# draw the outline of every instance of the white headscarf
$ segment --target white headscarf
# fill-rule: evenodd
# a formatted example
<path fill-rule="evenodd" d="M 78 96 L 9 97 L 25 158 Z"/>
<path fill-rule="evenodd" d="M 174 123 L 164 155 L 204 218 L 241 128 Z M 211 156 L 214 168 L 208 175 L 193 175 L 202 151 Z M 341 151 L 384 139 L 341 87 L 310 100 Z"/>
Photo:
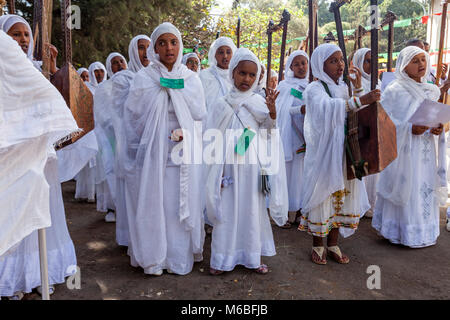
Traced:
<path fill-rule="evenodd" d="M 436 85 L 427 83 L 426 79 L 429 73 L 430 58 L 428 53 L 420 48 L 415 46 L 409 46 L 402 49 L 397 59 L 395 72 L 396 80 L 397 81 L 410 92 L 410 94 L 414 96 L 418 99 L 422 100 L 426 98 L 435 101 L 439 98 L 440 94 L 440 90 Z M 425 54 L 427 61 L 427 69 L 425 73 L 425 76 L 421 78 L 421 83 L 419 83 L 409 77 L 407 73 L 404 70 L 406 67 L 416 55 L 421 54 L 421 53 Z"/>
<path fill-rule="evenodd" d="M 8 14 L 0 17 L 0 29 L 3 30 L 6 34 L 11 28 L 11 27 L 17 23 L 22 23 L 26 25 L 29 31 L 30 35 L 30 41 L 29 43 L 27 57 L 31 60 L 33 60 L 33 50 L 34 46 L 33 33 L 31 28 L 28 22 L 23 18 L 17 15 L 12 14 Z"/>
<path fill-rule="evenodd" d="M 293 52 L 292 52 L 288 58 L 286 65 L 285 74 L 285 81 L 295 81 L 299 83 L 297 84 L 302 84 L 303 88 L 304 89 L 309 82 L 309 66 L 308 67 L 307 72 L 305 78 L 301 79 L 299 79 L 294 76 L 294 72 L 292 71 L 291 66 L 294 60 L 297 56 L 304 56 L 307 60 L 309 65 L 309 55 L 304 51 L 302 50 L 297 50 Z"/>
<path fill-rule="evenodd" d="M 182 61 L 183 64 L 186 65 L 188 60 L 188 59 L 193 58 L 197 59 L 198 63 L 197 73 L 198 72 L 200 72 L 201 68 L 201 62 L 197 54 L 195 53 L 189 53 L 185 55 L 184 54 Z"/>
<path fill-rule="evenodd" d="M 225 46 L 230 47 L 234 55 L 237 49 L 233 42 L 231 38 L 225 37 L 220 37 L 213 42 L 210 48 L 208 55 L 208 59 L 210 68 L 209 69 L 211 72 L 217 79 L 219 81 L 222 92 L 222 95 L 225 95 L 229 89 L 227 84 L 228 76 L 228 70 L 219 68 L 217 65 L 217 61 L 215 57 L 217 51 L 220 47 Z"/>
<path fill-rule="evenodd" d="M 227 46 L 230 47 L 234 55 L 237 49 L 232 39 L 228 37 L 220 37 L 214 41 L 211 46 L 208 55 L 209 66 L 211 67 L 216 66 L 217 68 L 217 61 L 215 57 L 216 53 L 219 48 L 223 46 Z"/>
<path fill-rule="evenodd" d="M 311 57 L 311 67 L 313 76 L 329 85 L 337 85 L 326 73 L 323 68 L 324 66 L 324 62 L 333 54 L 338 51 L 342 52 L 339 46 L 329 43 L 324 43 L 326 44 L 319 45 L 314 51 Z"/>
<path fill-rule="evenodd" d="M 89 81 L 90 83 L 94 88 L 98 86 L 99 84 L 95 76 L 95 70 L 103 70 L 104 72 L 104 77 L 102 82 L 106 80 L 107 78 L 107 72 L 105 67 L 102 63 L 97 61 L 97 62 L 92 63 L 89 67 Z"/>
<path fill-rule="evenodd" d="M 146 40 L 151 41 L 149 37 L 146 35 L 138 35 L 133 38 L 130 42 L 128 50 L 130 60 L 128 64 L 128 69 L 135 73 L 139 71 L 140 69 L 144 68 L 139 57 L 138 46 L 138 41 L 143 39 Z"/>
<path fill-rule="evenodd" d="M 128 65 L 127 62 L 125 58 L 122 54 L 115 52 L 112 53 L 108 55 L 106 62 L 106 69 L 108 73 L 108 76 L 111 78 L 114 74 L 112 70 L 112 66 L 111 63 L 112 59 L 118 56 L 122 58 L 124 60 L 125 64 L 127 67 L 128 69 Z"/>
<path fill-rule="evenodd" d="M 366 73 L 363 67 L 366 54 L 371 51 L 369 48 L 362 48 L 355 51 L 352 61 L 354 66 L 360 70 L 362 74 L 362 78 L 368 81 L 371 81 L 371 75 Z"/>
<path fill-rule="evenodd" d="M 243 101 L 241 100 L 251 97 L 254 93 L 258 86 L 258 81 L 260 77 L 261 71 L 261 65 L 259 60 L 252 51 L 246 48 L 239 48 L 233 55 L 229 66 L 228 73 L 229 79 L 233 85 L 232 89 L 227 97 L 227 101 L 231 103 L 234 110 L 237 106 Z M 256 79 L 250 89 L 244 92 L 240 91 L 235 87 L 234 82 L 233 74 L 235 69 L 241 61 L 249 61 L 254 62 L 257 66 L 257 72 Z"/>
<path fill-rule="evenodd" d="M 81 78 L 81 76 L 84 72 L 88 72 L 89 74 L 89 70 L 83 67 L 81 69 L 80 67 L 77 71 L 78 74 Z"/>

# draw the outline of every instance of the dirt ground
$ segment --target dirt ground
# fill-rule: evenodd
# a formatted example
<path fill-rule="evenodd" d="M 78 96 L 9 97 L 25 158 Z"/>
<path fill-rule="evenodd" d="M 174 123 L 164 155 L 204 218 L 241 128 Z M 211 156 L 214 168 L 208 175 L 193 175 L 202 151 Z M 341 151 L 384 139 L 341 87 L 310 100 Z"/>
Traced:
<path fill-rule="evenodd" d="M 195 264 L 192 272 L 185 276 L 165 274 L 160 277 L 145 275 L 142 269 L 131 267 L 125 247 L 119 247 L 115 241 L 115 224 L 104 222 L 104 214 L 96 211 L 95 204 L 79 203 L 74 201 L 75 182 L 63 183 L 63 191 L 68 227 L 75 246 L 78 262 L 81 272 L 81 290 L 69 290 L 65 284 L 57 285 L 52 300 L 92 300 L 199 299 L 235 300 L 260 299 L 345 299 L 450 299 L 450 232 L 445 231 L 445 209 L 441 208 L 441 234 L 435 246 L 421 249 L 411 249 L 397 245 L 393 245 L 379 236 L 371 226 L 371 219 L 363 218 L 356 234 L 340 242 L 341 249 L 350 257 L 351 261 L 349 265 L 340 265 L 330 260 L 326 266 L 315 265 L 309 260 L 312 241 L 310 236 L 293 228 L 286 230 L 273 226 L 277 255 L 273 257 L 264 257 L 262 261 L 270 266 L 271 270 L 267 275 L 260 275 L 239 266 L 234 271 L 215 277 L 208 274 L 211 236 L 206 237 L 203 262 Z M 381 289 L 368 290 L 367 285 L 368 274 L 366 269 L 372 265 L 380 266 L 381 273 Z M 25 299 L 31 300 L 41 299 L 36 293 L 27 294 Z"/>

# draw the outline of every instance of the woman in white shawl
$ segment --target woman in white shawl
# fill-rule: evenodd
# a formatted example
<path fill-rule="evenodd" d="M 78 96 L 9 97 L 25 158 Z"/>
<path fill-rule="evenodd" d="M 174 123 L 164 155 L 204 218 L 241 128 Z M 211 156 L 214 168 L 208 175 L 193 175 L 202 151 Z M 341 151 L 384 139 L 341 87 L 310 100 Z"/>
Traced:
<path fill-rule="evenodd" d="M 151 42 L 150 38 L 146 35 L 138 35 L 133 38 L 130 42 L 128 51 L 130 60 L 129 59 L 128 68 L 131 72 L 136 73 L 143 68 L 148 66 L 151 63 L 148 59 L 147 52 L 149 45 L 150 47 Z"/>
<path fill-rule="evenodd" d="M 211 250 L 210 273 L 214 275 L 233 270 L 236 265 L 242 265 L 261 274 L 268 273 L 268 267 L 261 263 L 261 256 L 272 256 L 276 254 L 271 226 L 266 207 L 266 195 L 262 189 L 263 169 L 269 174 L 270 184 L 269 206 L 271 216 L 278 225 L 284 225 L 287 220 L 288 201 L 283 148 L 276 128 L 277 112 L 275 106 L 275 100 L 278 94 L 270 90 L 266 99 L 255 93 L 261 71 L 260 61 L 250 50 L 243 48 L 237 50 L 230 63 L 229 78 L 233 85 L 231 91 L 213 104 L 208 119 L 208 131 L 212 129 L 218 130 L 227 141 L 218 147 L 225 150 L 221 153 L 215 150 L 216 158 L 208 168 L 207 181 L 207 210 L 208 218 L 214 225 L 212 236 Z M 235 139 L 243 133 L 243 127 L 252 130 L 256 135 L 255 139 L 251 140 L 244 154 L 235 152 Z M 262 156 L 268 154 L 269 142 L 272 156 L 267 163 Z M 222 158 L 217 154 L 222 154 Z"/>
<path fill-rule="evenodd" d="M 87 69 L 82 67 L 83 68 L 79 68 L 77 71 L 78 74 L 83 81 L 84 82 L 89 83 L 89 70 Z"/>
<path fill-rule="evenodd" d="M 102 82 L 96 90 L 94 97 L 94 107 L 95 131 L 99 147 L 96 166 L 97 172 L 96 186 L 97 200 L 97 211 L 103 212 L 107 212 L 105 219 L 106 222 L 116 222 L 115 212 L 116 206 L 116 178 L 114 170 L 116 139 L 114 130 L 113 97 L 113 76 L 123 70 L 127 69 L 128 65 L 124 56 L 117 52 L 113 52 L 107 57 L 106 64 L 106 69 L 110 79 Z"/>
<path fill-rule="evenodd" d="M 283 228 L 290 228 L 291 224 L 295 222 L 297 213 L 301 208 L 301 191 L 304 155 L 306 147 L 303 135 L 303 128 L 304 116 L 301 112 L 301 107 L 304 106 L 303 93 L 309 83 L 309 58 L 306 52 L 298 50 L 291 53 L 287 61 L 286 68 L 286 79 L 281 81 L 277 89 L 280 93 L 276 101 L 278 114 L 277 121 L 283 143 L 286 165 L 286 173 L 288 186 L 289 204 L 289 220 Z"/>
<path fill-rule="evenodd" d="M 95 92 L 99 85 L 104 81 L 106 81 L 107 77 L 107 73 L 106 68 L 102 63 L 97 61 L 97 62 L 92 63 L 89 67 L 89 82 L 87 85 L 90 90 L 91 90 L 92 94 L 95 94 Z"/>
<path fill-rule="evenodd" d="M 339 47 L 333 44 L 322 44 L 315 49 L 311 59 L 312 74 L 319 80 L 309 84 L 304 93 L 306 105 L 306 113 L 304 123 L 304 135 L 306 146 L 302 187 L 302 209 L 299 230 L 306 231 L 313 236 L 313 244 L 311 259 L 314 263 L 323 265 L 327 263 L 326 257 L 328 252 L 332 259 L 340 263 L 348 263 L 349 259 L 340 249 L 337 245 L 339 233 L 345 237 L 350 236 L 357 229 L 360 217 L 370 208 L 363 182 L 357 179 L 347 181 L 346 166 L 344 149 L 346 114 L 346 110 L 357 108 L 362 105 L 367 105 L 379 99 L 378 89 L 361 97 L 349 97 L 347 87 L 342 80 L 344 65 L 343 55 Z M 323 240 L 327 236 L 328 251 L 324 248 Z"/>
<path fill-rule="evenodd" d="M 193 52 L 191 53 L 189 53 L 183 56 L 182 63 L 188 67 L 188 69 L 189 69 L 195 72 L 199 73 L 201 69 L 201 63 L 199 58 L 197 54 Z"/>
<path fill-rule="evenodd" d="M 228 70 L 230 61 L 237 48 L 231 39 L 227 37 L 218 37 L 212 44 L 208 54 L 209 68 L 206 69 L 200 72 L 200 78 L 202 82 L 206 99 L 206 105 L 209 112 L 210 110 L 210 106 L 219 98 L 227 94 L 232 87 L 232 83 L 230 82 Z"/>
<path fill-rule="evenodd" d="M 129 253 L 132 266 L 141 266 L 146 274 L 161 275 L 165 270 L 181 275 L 188 274 L 192 270 L 194 261 L 201 261 L 204 241 L 204 227 L 202 214 L 202 169 L 200 164 L 193 164 L 189 159 L 180 161 L 174 154 L 178 155 L 181 146 L 184 155 L 194 154 L 189 152 L 190 146 L 202 146 L 202 132 L 193 123 L 199 124 L 206 115 L 206 111 L 201 81 L 196 74 L 181 63 L 183 48 L 180 32 L 171 24 L 166 22 L 157 27 L 152 34 L 148 55 L 153 63 L 136 74 L 127 99 L 124 112 L 127 151 L 124 167 L 128 182 L 134 177 L 138 183 L 136 205 L 136 210 L 127 210 L 130 234 Z M 177 143 L 182 138 L 183 143 Z"/>
<path fill-rule="evenodd" d="M 66 277 L 75 273 L 76 259 L 74 246 L 67 229 L 56 160 L 53 144 L 77 131 L 78 127 L 63 98 L 50 82 L 43 77 L 26 57 L 16 42 L 0 29 L 0 164 L 0 206 L 2 210 L 0 217 L 0 296 L 12 296 L 16 299 L 21 297 L 23 292 L 30 292 L 41 284 L 38 242 L 37 229 L 46 228 L 49 279 L 51 285 L 64 282 Z"/>
<path fill-rule="evenodd" d="M 11 14 L 0 16 L 0 30 L 2 30 L 14 39 L 19 45 L 27 56 L 32 62 L 35 67 L 39 70 L 41 70 L 42 62 L 34 60 L 33 55 L 34 46 L 33 33 L 30 26 L 27 21 L 23 18 L 17 15 Z M 44 44 L 49 47 L 50 53 L 50 74 L 54 74 L 58 69 L 56 65 L 56 62 L 58 51 L 54 45 L 48 44 Z"/>
<path fill-rule="evenodd" d="M 115 73 L 110 80 L 111 84 L 111 94 L 112 108 L 110 112 L 114 133 L 115 144 L 114 165 L 114 174 L 116 178 L 115 195 L 116 241 L 118 245 L 124 246 L 128 246 L 129 242 L 129 233 L 127 211 L 127 206 L 131 209 L 132 205 L 127 203 L 127 198 L 130 199 L 126 186 L 126 177 L 124 173 L 124 154 L 127 150 L 126 145 L 126 139 L 124 131 L 125 122 L 124 119 L 124 106 L 129 94 L 130 87 L 136 73 L 150 64 L 147 52 L 152 40 L 147 35 L 138 35 L 130 41 L 128 54 L 130 58 L 128 65 L 128 69 Z M 135 181 L 130 181 L 130 183 L 135 183 Z"/>
<path fill-rule="evenodd" d="M 361 48 L 354 52 L 352 61 L 353 67 L 358 69 L 354 71 L 358 74 L 356 76 L 360 79 L 360 83 L 357 84 L 358 88 L 353 85 L 353 90 L 354 94 L 358 95 L 362 95 L 371 92 L 371 50 L 368 48 Z M 363 180 L 365 184 L 368 197 L 371 207 L 365 215 L 365 216 L 369 218 L 373 216 L 373 211 L 375 207 L 376 197 L 376 187 L 378 180 L 379 174 L 374 174 L 369 176 L 364 177 Z M 381 87 L 377 84 L 377 90 Z"/>
<path fill-rule="evenodd" d="M 439 205 L 442 199 L 444 204 L 447 197 L 445 169 L 445 136 L 442 125 L 437 128 L 430 128 L 412 124 L 407 121 L 425 99 L 436 101 L 440 98 L 440 91 L 438 87 L 425 81 L 429 64 L 429 55 L 423 50 L 414 46 L 409 46 L 402 50 L 398 56 L 395 74 L 396 78 L 383 92 L 381 102 L 384 108 L 396 125 L 398 157 L 380 175 L 377 190 L 377 200 L 372 222 L 372 226 L 384 237 L 393 243 L 418 248 L 434 245 L 439 235 Z M 435 147 L 435 140 L 439 140 L 439 149 L 438 166 Z"/>

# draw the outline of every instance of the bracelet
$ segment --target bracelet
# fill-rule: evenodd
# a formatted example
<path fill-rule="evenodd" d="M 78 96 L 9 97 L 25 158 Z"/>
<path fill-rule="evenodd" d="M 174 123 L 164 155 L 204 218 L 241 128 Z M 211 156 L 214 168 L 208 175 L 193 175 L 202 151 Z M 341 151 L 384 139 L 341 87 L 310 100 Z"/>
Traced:
<path fill-rule="evenodd" d="M 364 89 L 363 87 L 359 87 L 361 88 L 356 88 L 354 89 L 354 93 L 359 93 L 365 90 Z"/>
<path fill-rule="evenodd" d="M 355 104 L 356 108 L 360 109 L 359 108 L 361 107 L 361 103 L 359 97 L 355 96 L 353 96 L 353 100 Z"/>

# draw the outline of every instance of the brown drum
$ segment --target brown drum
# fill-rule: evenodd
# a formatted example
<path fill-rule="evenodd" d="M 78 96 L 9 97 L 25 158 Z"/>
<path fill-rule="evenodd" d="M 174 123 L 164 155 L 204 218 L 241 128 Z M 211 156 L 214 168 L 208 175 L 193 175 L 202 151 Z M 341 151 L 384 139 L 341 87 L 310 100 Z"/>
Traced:
<path fill-rule="evenodd" d="M 357 130 L 352 130 L 349 122 L 347 139 L 350 146 L 352 138 L 355 141 L 357 133 L 357 142 L 359 145 L 361 159 L 366 162 L 366 169 L 363 176 L 379 173 L 387 167 L 391 162 L 395 160 L 397 156 L 396 129 L 395 125 L 383 108 L 380 103 L 375 103 L 356 112 L 357 124 Z M 347 151 L 347 180 L 355 179 L 356 177 L 352 168 L 351 158 Z M 350 136 L 353 132 L 353 137 Z"/>
<path fill-rule="evenodd" d="M 84 83 L 74 68 L 70 63 L 66 63 L 52 78 L 51 81 L 63 96 L 73 115 L 79 128 L 83 130 L 80 134 L 72 138 L 71 144 L 73 143 L 94 129 L 93 99 L 93 95 L 89 89 Z"/>

